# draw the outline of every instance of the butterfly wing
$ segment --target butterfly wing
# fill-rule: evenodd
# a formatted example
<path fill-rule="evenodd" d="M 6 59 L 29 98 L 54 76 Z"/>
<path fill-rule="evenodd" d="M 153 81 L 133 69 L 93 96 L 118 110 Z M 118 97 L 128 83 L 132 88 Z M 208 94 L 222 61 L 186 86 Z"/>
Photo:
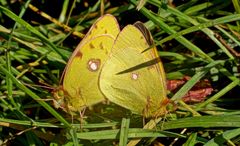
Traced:
<path fill-rule="evenodd" d="M 104 97 L 99 90 L 98 85 L 98 79 L 99 71 L 101 68 L 103 63 L 106 59 L 114 42 L 114 38 L 108 35 L 103 35 L 92 39 L 84 44 L 79 51 L 71 61 L 71 67 L 69 67 L 65 75 L 63 83 L 63 89 L 67 103 L 67 107 L 72 111 L 78 111 L 85 107 L 93 105 L 99 102 L 104 100 Z"/>
<path fill-rule="evenodd" d="M 110 35 L 114 38 L 116 38 L 120 31 L 120 29 L 118 23 L 116 19 L 113 15 L 107 14 L 96 20 L 96 21 L 91 27 L 88 32 L 78 45 L 76 49 L 74 51 L 72 55 L 69 60 L 65 69 L 65 73 L 67 72 L 68 68 L 72 67 L 71 66 L 72 59 L 75 57 L 84 44 L 93 38 L 101 35 L 106 34 Z"/>
<path fill-rule="evenodd" d="M 151 34 L 149 30 L 147 29 L 143 23 L 138 21 L 139 22 L 134 23 L 134 26 L 138 28 L 141 31 L 145 38 L 147 42 L 150 47 L 151 48 L 153 49 L 149 50 L 152 55 L 153 58 L 157 59 L 158 63 L 159 62 L 157 66 L 155 67 L 159 74 L 162 80 L 162 85 L 166 87 L 167 86 L 166 83 L 166 76 L 164 70 L 163 64 L 162 64 L 156 48 Z M 144 52 L 146 50 L 145 48 Z"/>
<path fill-rule="evenodd" d="M 63 81 L 63 86 L 64 98 L 64 103 L 68 110 L 73 111 L 80 111 L 84 107 L 90 106 L 95 104 L 104 100 L 104 96 L 102 94 L 99 90 L 97 82 L 99 74 L 99 70 L 101 69 L 102 65 L 105 61 L 111 49 L 115 39 L 120 31 L 117 21 L 114 16 L 107 14 L 102 17 L 95 22 L 88 32 L 84 38 L 77 47 L 70 58 L 66 67 L 64 76 Z"/>
<path fill-rule="evenodd" d="M 166 91 L 165 76 L 162 76 L 163 69 L 162 64 L 156 52 L 156 48 L 154 47 L 145 52 L 142 52 L 146 49 L 150 47 L 146 39 L 141 31 L 136 27 L 132 25 L 128 25 L 122 30 L 115 41 L 110 57 L 107 60 L 102 68 L 100 75 L 99 81 L 99 85 L 102 92 L 109 100 L 117 104 L 130 110 L 135 113 L 143 115 L 145 117 L 156 117 L 164 113 L 166 109 Z"/>
<path fill-rule="evenodd" d="M 116 19 L 113 15 L 107 14 L 97 19 L 96 21 L 91 27 L 88 32 L 80 43 L 79 45 L 83 44 L 88 41 L 94 37 L 104 34 L 108 34 L 115 38 L 119 34 L 120 30 L 118 23 Z"/>

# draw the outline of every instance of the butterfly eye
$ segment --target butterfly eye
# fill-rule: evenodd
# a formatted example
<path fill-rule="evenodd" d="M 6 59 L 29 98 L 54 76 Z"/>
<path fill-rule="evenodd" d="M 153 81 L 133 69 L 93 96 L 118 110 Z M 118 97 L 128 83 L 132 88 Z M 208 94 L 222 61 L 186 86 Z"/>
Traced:
<path fill-rule="evenodd" d="M 133 73 L 132 72 L 131 77 L 133 80 L 137 80 L 139 76 L 137 73 Z"/>
<path fill-rule="evenodd" d="M 89 70 L 94 72 L 98 70 L 101 62 L 100 59 L 90 59 L 88 62 L 88 68 Z"/>

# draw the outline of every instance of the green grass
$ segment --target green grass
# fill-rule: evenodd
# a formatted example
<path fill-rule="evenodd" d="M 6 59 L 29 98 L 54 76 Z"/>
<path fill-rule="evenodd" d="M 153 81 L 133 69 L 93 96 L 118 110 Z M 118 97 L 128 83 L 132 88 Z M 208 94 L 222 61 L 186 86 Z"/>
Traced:
<path fill-rule="evenodd" d="M 121 1 L 105 1 L 104 6 L 104 12 L 112 14 L 118 19 L 121 27 L 138 20 L 144 22 L 152 33 L 160 55 L 163 61 L 168 80 L 175 79 L 180 79 L 184 76 L 192 76 L 177 92 L 169 92 L 168 97 L 175 101 L 178 108 L 159 119 L 150 120 L 151 129 L 143 129 L 143 118 L 113 104 L 107 105 L 98 105 L 92 110 L 87 111 L 81 125 L 79 116 L 75 115 L 73 121 L 71 116 L 60 109 L 55 109 L 52 103 L 53 97 L 51 91 L 59 85 L 61 74 L 72 52 L 94 21 L 101 15 L 101 0 L 89 3 L 65 0 L 63 4 L 55 4 L 56 12 L 49 11 L 54 6 L 46 1 L 7 2 L 9 1 L 1 0 L 0 5 L 0 115 L 0 144 L 31 145 L 111 145 L 118 144 L 122 146 L 128 143 L 142 145 L 149 145 L 156 143 L 182 145 L 188 146 L 197 144 L 206 145 L 240 145 L 240 134 L 239 85 L 240 27 L 240 4 L 238 0 L 227 1 L 217 0 L 208 0 L 204 1 L 190 0 L 174 7 L 168 6 L 164 1 L 150 0 L 137 12 L 137 0 Z M 205 79 L 209 79 L 213 90 L 212 94 L 206 97 L 205 101 L 193 104 L 183 103 L 181 100 L 184 95 L 190 91 L 195 84 Z M 50 16 L 49 18 L 31 10 L 34 6 Z M 42 88 L 44 84 L 52 89 Z"/>

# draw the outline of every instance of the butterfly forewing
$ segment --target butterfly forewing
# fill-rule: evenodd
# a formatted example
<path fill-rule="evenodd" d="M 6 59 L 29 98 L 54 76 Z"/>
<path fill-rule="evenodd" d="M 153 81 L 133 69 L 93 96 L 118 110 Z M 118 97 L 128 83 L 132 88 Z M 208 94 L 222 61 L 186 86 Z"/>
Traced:
<path fill-rule="evenodd" d="M 92 26 L 84 38 L 81 42 L 81 44 L 83 44 L 87 41 L 94 37 L 104 34 L 106 34 L 110 35 L 114 38 L 116 38 L 120 31 L 120 29 L 117 21 L 115 17 L 109 14 L 107 14 L 103 16 L 96 20 L 96 21 Z"/>
<path fill-rule="evenodd" d="M 83 45 L 90 40 L 95 37 L 105 34 L 111 35 L 114 39 L 116 38 L 120 31 L 120 29 L 117 21 L 115 17 L 109 14 L 107 14 L 96 20 L 96 21 L 91 27 L 88 32 L 78 45 L 76 49 L 74 51 L 68 62 L 67 67 L 66 65 L 65 72 L 66 72 L 68 68 L 71 68 L 70 63 L 72 60 L 77 54 L 80 49 L 81 51 L 82 45 Z"/>

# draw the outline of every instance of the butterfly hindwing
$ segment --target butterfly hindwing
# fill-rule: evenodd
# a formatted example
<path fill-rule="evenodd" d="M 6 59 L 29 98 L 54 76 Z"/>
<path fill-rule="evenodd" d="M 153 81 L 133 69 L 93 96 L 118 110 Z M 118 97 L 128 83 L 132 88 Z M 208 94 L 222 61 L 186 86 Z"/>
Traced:
<path fill-rule="evenodd" d="M 111 101 L 117 104 L 130 110 L 135 113 L 140 114 L 146 117 L 155 117 L 160 115 L 164 113 L 166 109 L 166 93 L 165 76 L 161 76 L 161 72 L 163 72 L 162 64 L 156 52 L 156 48 L 154 46 L 147 51 L 143 52 L 146 49 L 150 47 L 150 45 L 141 31 L 136 27 L 132 25 L 128 25 L 122 30 L 115 41 L 112 51 L 109 57 L 105 63 L 102 69 L 100 76 L 99 82 L 100 88 L 104 95 Z"/>
<path fill-rule="evenodd" d="M 65 92 L 67 102 L 69 107 L 67 108 L 72 108 L 72 110 L 76 109 L 80 109 L 84 107 L 90 106 L 104 100 L 104 97 L 99 90 L 98 85 L 98 79 L 99 71 L 102 65 L 111 49 L 115 39 L 108 35 L 103 35 L 95 38 L 85 43 L 79 51 L 77 55 L 73 58 L 71 62 L 71 66 L 67 71 L 64 78 L 63 85 L 63 89 Z"/>

